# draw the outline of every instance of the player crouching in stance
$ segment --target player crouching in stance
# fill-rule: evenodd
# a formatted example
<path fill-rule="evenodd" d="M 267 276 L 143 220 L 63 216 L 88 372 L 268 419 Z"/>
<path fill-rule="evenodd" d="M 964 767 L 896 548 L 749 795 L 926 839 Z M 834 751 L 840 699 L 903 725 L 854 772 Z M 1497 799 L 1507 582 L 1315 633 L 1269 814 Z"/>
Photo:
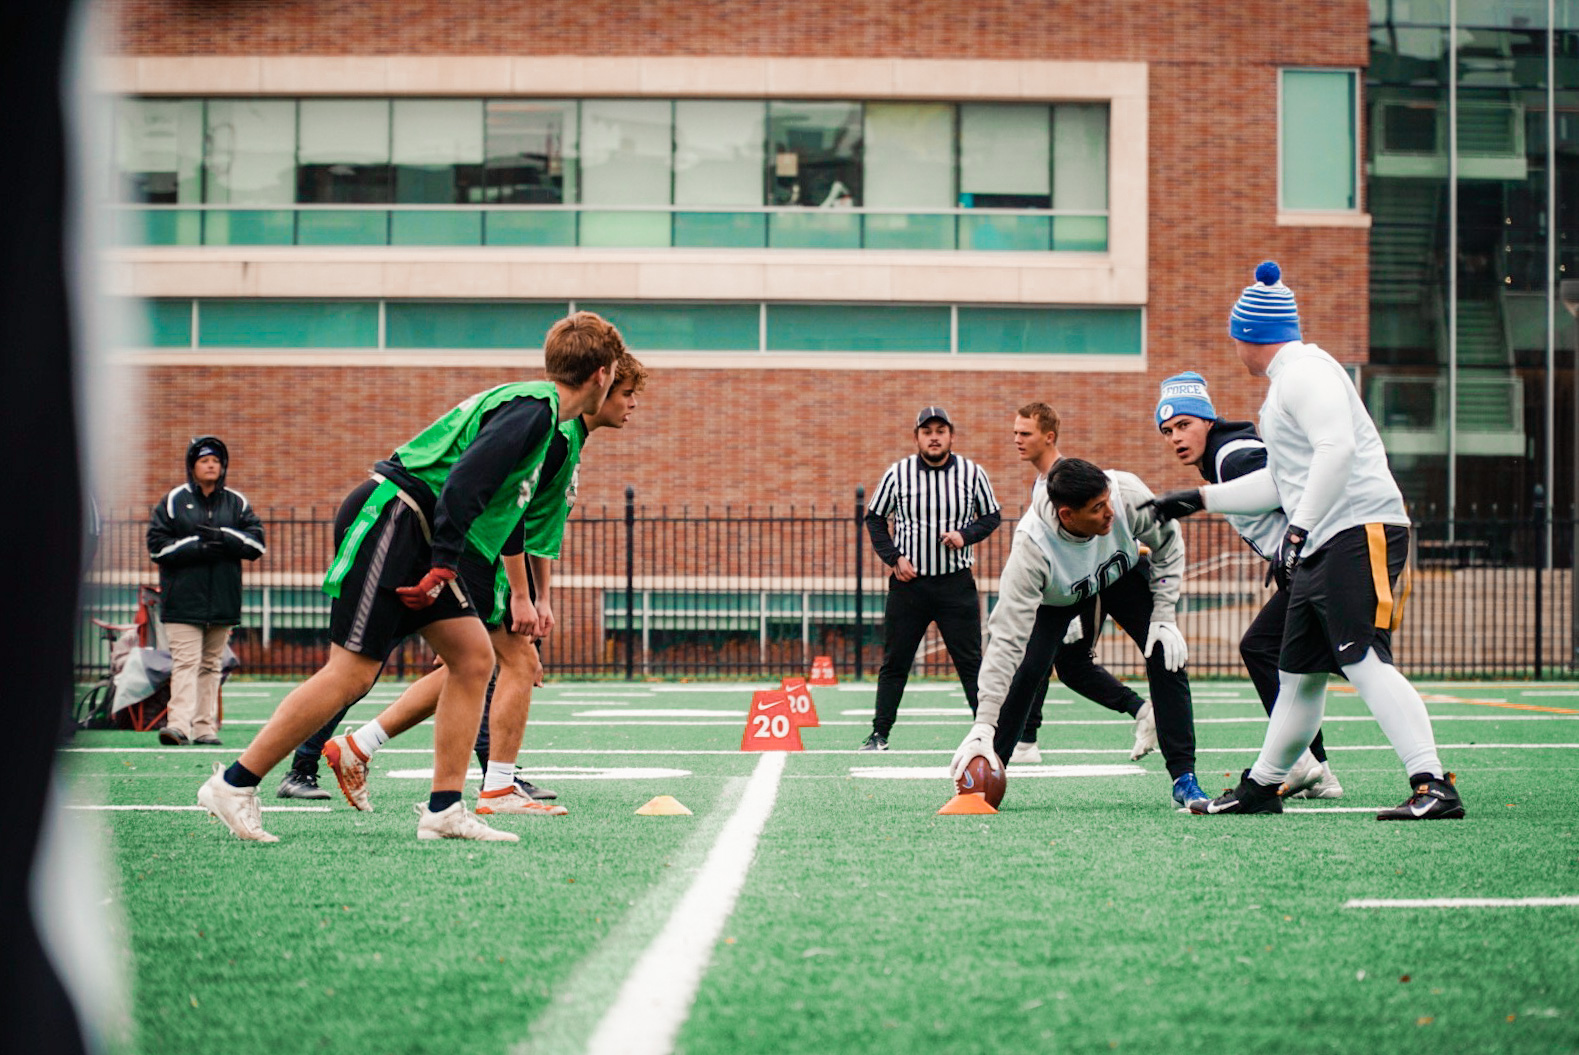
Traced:
<path fill-rule="evenodd" d="M 386 656 L 407 634 L 420 633 L 446 663 L 446 680 L 437 703 L 432 791 L 428 804 L 418 806 L 418 839 L 455 838 L 514 842 L 517 835 L 492 829 L 465 809 L 461 794 L 487 684 L 494 666 L 494 648 L 457 569 L 465 554 L 491 567 L 533 495 L 550 441 L 562 421 L 601 408 L 614 375 L 614 365 L 623 345 L 616 330 L 598 316 L 582 311 L 554 325 L 544 346 L 546 381 L 507 383 L 469 397 L 378 464 L 372 478 L 349 494 L 336 517 L 337 552 L 324 584 L 331 597 L 331 653 L 325 667 L 291 692 L 240 757 L 228 770 L 219 767 L 198 790 L 198 802 L 242 840 L 278 841 L 262 828 L 256 787 L 264 776 L 334 712 L 364 695 L 375 682 Z"/>
<path fill-rule="evenodd" d="M 1193 808 L 1198 813 L 1281 813 L 1279 788 L 1321 725 L 1329 669 L 1335 664 L 1358 691 L 1404 764 L 1413 793 L 1403 805 L 1377 813 L 1378 820 L 1462 818 L 1465 811 L 1452 779 L 1439 760 L 1428 713 L 1417 691 L 1392 664 L 1391 641 L 1408 589 L 1409 520 L 1377 430 L 1345 369 L 1322 348 L 1302 342 L 1296 304 L 1275 262 L 1264 262 L 1232 310 L 1229 326 L 1239 357 L 1251 375 L 1270 379 L 1259 422 L 1269 467 L 1228 482 L 1158 496 L 1154 506 L 1164 517 L 1183 516 L 1203 509 L 1248 515 L 1283 508 L 1289 520 L 1277 557 L 1288 582 L 1289 601 L 1278 667 L 1280 687 L 1260 754 L 1234 790 Z"/>
<path fill-rule="evenodd" d="M 1252 423 L 1229 421 L 1218 417 L 1209 395 L 1205 379 L 1197 372 L 1185 372 L 1163 381 L 1155 417 L 1159 430 L 1181 463 L 1195 467 L 1208 484 L 1233 480 L 1266 468 L 1266 448 Z M 1268 716 L 1272 711 L 1279 689 L 1277 666 L 1289 598 L 1288 584 L 1275 557 L 1289 523 L 1282 508 L 1258 515 L 1229 513 L 1224 517 L 1256 554 L 1270 562 L 1270 576 L 1276 583 L 1276 591 L 1250 624 L 1240 642 L 1241 657 Z M 1296 763 L 1282 789 L 1283 797 L 1340 798 L 1343 792 L 1328 763 L 1320 730 Z"/>
<path fill-rule="evenodd" d="M 974 757 L 1009 759 L 1021 734 L 1037 687 L 1044 682 L 1072 618 L 1087 599 L 1098 596 L 1102 607 L 1143 651 L 1161 751 L 1173 782 L 1172 798 L 1180 807 L 1207 800 L 1194 777 L 1195 748 L 1186 643 L 1174 619 L 1186 557 L 1180 529 L 1142 505 L 1153 495 L 1132 473 L 1104 472 L 1089 461 L 1067 458 L 1055 465 L 1015 530 L 1010 554 L 1000 578 L 999 600 L 989 620 L 990 637 L 983 662 L 975 723 L 953 757 L 951 776 L 956 780 Z M 1150 547 L 1149 562 L 1141 562 L 1139 543 Z"/>
<path fill-rule="evenodd" d="M 623 429 L 637 405 L 637 397 L 649 374 L 637 358 L 622 350 L 614 368 L 616 380 L 601 409 L 564 422 L 553 439 L 543 465 L 542 478 L 496 567 L 480 568 L 463 558 L 461 568 L 472 596 L 481 598 L 484 617 L 498 662 L 498 673 L 490 689 L 475 747 L 484 778 L 475 813 L 566 816 L 567 808 L 544 800 L 557 795 L 517 776 L 516 763 L 535 685 L 541 682 L 542 666 L 535 640 L 551 632 L 555 621 L 549 599 L 550 565 L 559 555 L 566 522 L 573 505 L 580 457 L 591 432 L 604 428 Z M 323 751 L 348 801 L 359 810 L 372 810 L 367 784 L 371 756 L 389 741 L 433 715 L 448 673 L 441 666 L 416 682 L 377 717 L 349 734 L 328 738 Z"/>

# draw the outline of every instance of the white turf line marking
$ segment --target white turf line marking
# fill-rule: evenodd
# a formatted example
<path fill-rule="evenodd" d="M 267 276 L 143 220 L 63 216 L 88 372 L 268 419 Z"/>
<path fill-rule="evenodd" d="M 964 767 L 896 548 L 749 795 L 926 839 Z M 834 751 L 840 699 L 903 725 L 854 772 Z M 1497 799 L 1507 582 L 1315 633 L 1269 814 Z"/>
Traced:
<path fill-rule="evenodd" d="M 1570 907 L 1579 906 L 1579 896 L 1558 896 L 1552 897 L 1504 898 L 1435 898 L 1413 899 L 1351 899 L 1344 903 L 1343 908 L 1490 908 L 1513 907 Z"/>
<path fill-rule="evenodd" d="M 84 804 L 65 806 L 67 810 L 100 811 L 192 811 L 206 812 L 205 807 L 198 805 L 127 805 Z M 261 806 L 263 812 L 303 812 L 324 813 L 331 812 L 331 807 L 267 806 Z"/>
<path fill-rule="evenodd" d="M 742 755 L 738 749 L 577 749 L 555 748 L 533 749 L 522 748 L 519 755 Z M 235 753 L 235 748 L 187 746 L 158 746 L 154 747 L 68 747 L 58 749 L 63 753 Z M 1579 749 L 1579 743 L 1560 742 L 1543 744 L 1516 743 L 1438 744 L 1438 750 L 1560 750 Z M 1041 753 L 1073 755 L 1129 754 L 1129 748 L 1059 749 L 1043 747 Z M 952 756 L 953 749 L 889 749 L 886 756 L 931 755 Z M 1327 750 L 1336 752 L 1393 751 L 1391 745 L 1329 745 Z M 1214 753 L 1222 754 L 1256 752 L 1260 744 L 1241 747 L 1215 748 L 1197 748 L 1197 754 Z M 858 753 L 855 748 L 809 749 L 799 753 L 809 755 L 844 755 Z M 432 748 L 384 748 L 378 754 L 432 754 Z M 680 724 L 735 724 L 731 723 L 675 723 Z M 533 726 L 557 723 L 533 722 Z"/>
<path fill-rule="evenodd" d="M 732 912 L 751 865 L 759 837 L 774 805 L 788 756 L 782 752 L 765 753 L 749 779 L 739 805 L 725 825 L 694 882 L 624 982 L 615 1003 L 607 1011 L 587 1044 L 588 1055 L 667 1055 L 687 1017 L 721 931 Z"/>

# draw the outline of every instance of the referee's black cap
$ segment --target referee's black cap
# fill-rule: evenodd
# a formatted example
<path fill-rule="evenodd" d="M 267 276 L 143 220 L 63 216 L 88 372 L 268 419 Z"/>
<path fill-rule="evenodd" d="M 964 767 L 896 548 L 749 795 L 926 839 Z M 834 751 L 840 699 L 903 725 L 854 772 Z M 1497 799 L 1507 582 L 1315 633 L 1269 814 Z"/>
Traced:
<path fill-rule="evenodd" d="M 952 429 L 952 421 L 943 406 L 931 405 L 922 408 L 918 413 L 916 421 L 915 428 L 919 429 L 929 421 L 934 420 L 939 420 Z"/>

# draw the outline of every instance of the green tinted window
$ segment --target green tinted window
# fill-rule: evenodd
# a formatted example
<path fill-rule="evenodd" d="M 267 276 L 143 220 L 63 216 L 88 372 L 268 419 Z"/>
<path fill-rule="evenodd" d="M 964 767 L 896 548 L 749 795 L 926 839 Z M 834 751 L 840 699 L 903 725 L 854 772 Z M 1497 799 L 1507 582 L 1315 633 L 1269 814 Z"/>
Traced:
<path fill-rule="evenodd" d="M 757 351 L 759 347 L 759 308 L 757 304 L 657 303 L 578 303 L 578 308 L 595 312 L 610 320 L 619 328 L 628 346 L 638 355 L 644 350 L 707 351 Z"/>
<path fill-rule="evenodd" d="M 342 348 L 370 348 L 378 345 L 378 306 L 376 302 L 229 300 L 204 300 L 199 306 L 199 343 L 201 347 Z"/>
<path fill-rule="evenodd" d="M 958 312 L 959 352 L 967 354 L 1093 354 L 1140 355 L 1143 349 L 1142 313 L 1140 309 L 962 308 Z"/>
<path fill-rule="evenodd" d="M 458 349 L 486 348 L 529 349 L 541 348 L 547 329 L 567 313 L 567 303 L 456 303 L 421 301 L 417 302 L 389 302 L 386 307 L 386 346 L 392 348 L 435 348 Z"/>
<path fill-rule="evenodd" d="M 1283 70 L 1282 75 L 1282 111 L 1280 117 L 1281 159 L 1281 207 L 1288 209 L 1345 210 L 1356 208 L 1356 131 L 1355 74 L 1349 71 L 1309 70 Z"/>
<path fill-rule="evenodd" d="M 774 351 L 861 351 L 946 352 L 950 350 L 949 308 L 937 306 L 914 306 L 790 305 L 769 305 L 767 335 L 768 349 Z"/>
<path fill-rule="evenodd" d="M 188 300 L 133 300 L 127 302 L 127 310 L 124 317 L 129 326 L 117 343 L 132 347 L 182 348 L 191 346 L 192 301 Z"/>

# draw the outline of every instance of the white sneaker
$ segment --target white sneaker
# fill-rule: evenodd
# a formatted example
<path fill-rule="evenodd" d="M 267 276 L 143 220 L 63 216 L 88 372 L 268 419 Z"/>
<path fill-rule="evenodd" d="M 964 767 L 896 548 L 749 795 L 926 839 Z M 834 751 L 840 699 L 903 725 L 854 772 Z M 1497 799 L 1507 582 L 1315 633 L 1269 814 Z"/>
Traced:
<path fill-rule="evenodd" d="M 1343 797 L 1343 788 L 1331 770 L 1328 762 L 1321 762 L 1318 771 L 1320 779 L 1313 784 L 1295 793 L 1290 797 L 1316 799 L 1335 799 Z"/>
<path fill-rule="evenodd" d="M 480 792 L 475 812 L 479 815 L 500 814 L 520 814 L 538 816 L 562 816 L 568 814 L 568 808 L 549 802 L 535 800 L 520 788 L 519 784 L 513 783 L 510 787 L 491 792 Z"/>
<path fill-rule="evenodd" d="M 1134 734 L 1134 741 L 1130 757 L 1132 761 L 1139 760 L 1157 748 L 1158 744 L 1152 701 L 1147 700 L 1136 714 L 1133 728 Z"/>
<path fill-rule="evenodd" d="M 1307 748 L 1297 759 L 1280 788 L 1280 795 L 1286 798 L 1296 797 L 1319 781 L 1322 775 L 1321 766 Z"/>
<path fill-rule="evenodd" d="M 1010 763 L 1039 764 L 1044 760 L 1037 744 L 1033 742 L 1022 742 L 1017 743 L 1010 758 Z"/>
<path fill-rule="evenodd" d="M 457 802 L 436 814 L 429 811 L 426 803 L 417 803 L 415 807 L 419 820 L 417 835 L 418 840 L 455 839 L 516 842 L 520 840 L 516 834 L 493 829 L 466 809 L 463 802 Z"/>
<path fill-rule="evenodd" d="M 364 756 L 352 737 L 347 734 L 331 738 L 324 746 L 322 756 L 334 772 L 340 787 L 348 802 L 359 811 L 372 811 L 367 785 L 369 770 L 368 758 Z"/>
<path fill-rule="evenodd" d="M 223 822 L 235 836 L 243 840 L 270 843 L 279 841 L 277 837 L 263 830 L 261 823 L 261 811 L 256 787 L 239 788 L 229 785 L 223 778 L 224 766 L 215 762 L 212 774 L 198 789 L 197 802 L 212 816 Z"/>

